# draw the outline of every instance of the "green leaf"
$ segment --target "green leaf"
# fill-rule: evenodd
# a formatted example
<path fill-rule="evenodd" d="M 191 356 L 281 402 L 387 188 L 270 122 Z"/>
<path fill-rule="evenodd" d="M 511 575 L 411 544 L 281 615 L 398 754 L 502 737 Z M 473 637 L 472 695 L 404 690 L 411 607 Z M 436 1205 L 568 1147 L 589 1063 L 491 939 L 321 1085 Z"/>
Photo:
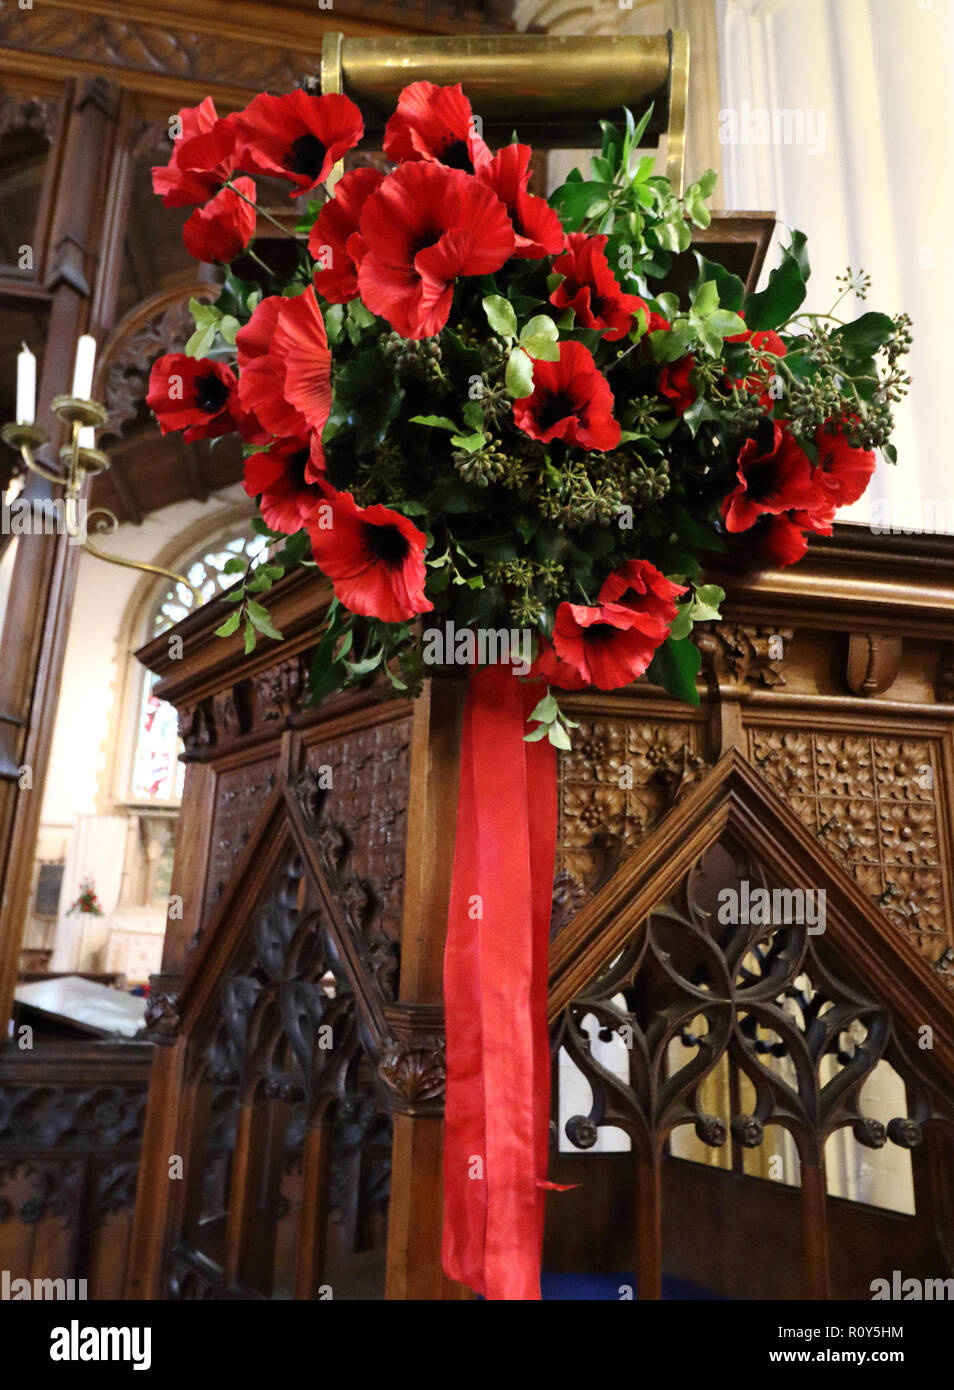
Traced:
<path fill-rule="evenodd" d="M 241 620 L 241 609 L 235 609 L 220 627 L 215 630 L 215 635 L 224 638 L 231 636 L 237 631 Z"/>
<path fill-rule="evenodd" d="M 700 280 L 713 281 L 717 286 L 719 303 L 722 308 L 735 311 L 741 308 L 744 299 L 745 289 L 741 279 L 716 262 L 709 261 L 698 252 L 694 252 L 695 258 L 699 267 Z"/>
<path fill-rule="evenodd" d="M 530 742 L 541 741 L 548 733 L 549 725 L 542 724 L 532 732 L 524 736 L 523 741 Z"/>
<path fill-rule="evenodd" d="M 547 315 L 540 314 L 534 317 L 526 324 L 520 334 L 519 342 L 529 355 L 537 360 L 552 361 L 559 361 L 560 351 L 558 342 L 559 330 L 555 322 Z"/>
<path fill-rule="evenodd" d="M 461 429 L 459 425 L 445 416 L 433 415 L 418 415 L 410 418 L 410 423 L 415 423 L 435 428 L 440 428 L 448 430 L 455 434 Z"/>
<path fill-rule="evenodd" d="M 806 297 L 806 283 L 810 275 L 810 269 L 805 248 L 807 239 L 801 231 L 792 231 L 792 243 L 783 252 L 781 264 L 771 273 L 765 290 L 748 296 L 745 302 L 745 318 L 747 327 L 752 330 L 775 329 L 782 325 L 798 310 Z"/>
<path fill-rule="evenodd" d="M 349 662 L 344 663 L 351 677 L 362 677 L 368 674 L 379 666 L 383 657 L 383 649 L 379 649 L 376 653 L 362 660 L 353 663 Z"/>
<path fill-rule="evenodd" d="M 232 574 L 243 573 L 246 569 L 247 565 L 247 561 L 243 558 L 239 556 L 233 556 L 224 564 L 222 572 L 226 574 Z"/>
<path fill-rule="evenodd" d="M 505 377 L 506 388 L 509 395 L 515 399 L 525 398 L 533 392 L 533 365 L 531 359 L 519 345 L 512 350 L 508 359 Z"/>
<path fill-rule="evenodd" d="M 515 311 L 507 299 L 499 295 L 490 295 L 481 300 L 489 324 L 492 330 L 503 338 L 509 340 L 515 337 L 517 332 L 517 320 Z"/>
<path fill-rule="evenodd" d="M 656 652 L 647 672 L 648 679 L 667 690 L 672 696 L 697 706 L 701 700 L 694 680 L 701 666 L 701 654 L 688 637 L 678 640 L 668 639 Z"/>
<path fill-rule="evenodd" d="M 548 737 L 551 744 L 560 749 L 568 751 L 571 750 L 572 746 L 569 736 L 561 724 L 557 723 L 552 723 L 548 729 Z"/>
<path fill-rule="evenodd" d="M 549 723 L 558 717 L 559 711 L 559 706 L 554 696 L 549 692 L 536 706 L 527 718 L 531 720 Z"/>
<path fill-rule="evenodd" d="M 268 611 L 260 604 L 250 599 L 247 605 L 248 617 L 256 631 L 275 640 L 283 640 L 282 635 L 273 625 Z"/>
<path fill-rule="evenodd" d="M 719 306 L 719 294 L 718 287 L 713 280 L 704 280 L 697 283 L 691 294 L 691 303 L 696 314 L 701 317 L 711 315 Z"/>
<path fill-rule="evenodd" d="M 469 453 L 473 453 L 480 449 L 487 441 L 487 436 L 482 430 L 466 435 L 456 434 L 452 436 L 451 443 L 458 448 L 464 450 Z"/>
<path fill-rule="evenodd" d="M 244 632 L 245 637 L 244 654 L 247 655 L 251 654 L 255 649 L 257 641 L 256 632 L 254 627 L 250 621 L 246 621 Z"/>
<path fill-rule="evenodd" d="M 232 315 L 224 315 L 219 324 L 219 333 L 223 340 L 231 346 L 235 346 L 236 338 L 237 333 L 241 327 L 240 321 Z"/>
<path fill-rule="evenodd" d="M 739 314 L 723 309 L 716 309 L 706 320 L 708 327 L 714 332 L 719 335 L 720 339 L 744 332 L 746 328 L 746 322 Z"/>
<path fill-rule="evenodd" d="M 468 400 L 463 407 L 463 417 L 466 424 L 473 430 L 482 430 L 484 425 L 484 410 L 479 400 Z"/>
<path fill-rule="evenodd" d="M 844 353 L 851 357 L 866 360 L 872 358 L 888 339 L 893 331 L 894 326 L 891 318 L 881 313 L 870 312 L 838 329 L 832 336 L 832 342 L 839 344 Z"/>

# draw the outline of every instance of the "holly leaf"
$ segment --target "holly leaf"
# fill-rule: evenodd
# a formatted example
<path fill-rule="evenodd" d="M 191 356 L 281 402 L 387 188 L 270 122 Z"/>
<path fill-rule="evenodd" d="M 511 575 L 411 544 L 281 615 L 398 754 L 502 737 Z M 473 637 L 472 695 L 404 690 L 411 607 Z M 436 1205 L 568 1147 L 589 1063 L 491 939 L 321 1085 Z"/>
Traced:
<path fill-rule="evenodd" d="M 805 247 L 807 239 L 804 233 L 793 230 L 791 244 L 783 250 L 781 264 L 770 274 L 767 286 L 763 291 L 749 295 L 745 302 L 745 321 L 748 328 L 754 330 L 775 329 L 787 321 L 802 304 L 806 296 L 806 284 L 811 272 Z"/>

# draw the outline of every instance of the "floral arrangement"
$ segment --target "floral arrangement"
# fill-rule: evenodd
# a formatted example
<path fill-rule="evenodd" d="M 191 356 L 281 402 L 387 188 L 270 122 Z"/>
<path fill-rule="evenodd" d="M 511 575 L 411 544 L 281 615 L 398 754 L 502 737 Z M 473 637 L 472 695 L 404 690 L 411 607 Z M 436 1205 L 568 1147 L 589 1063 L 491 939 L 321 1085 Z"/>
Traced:
<path fill-rule="evenodd" d="M 67 911 L 66 916 L 79 915 L 88 915 L 100 917 L 104 914 L 96 892 L 95 883 L 92 878 L 83 878 L 81 882 L 80 893 Z"/>
<path fill-rule="evenodd" d="M 868 277 L 848 270 L 829 314 L 802 313 L 809 270 L 804 236 L 796 231 L 763 291 L 746 295 L 741 280 L 697 253 L 695 279 L 681 298 L 667 284 L 674 256 L 689 250 L 693 227 L 707 227 L 715 176 L 711 171 L 680 196 L 637 150 L 651 113 L 602 126 L 602 145 L 587 179 L 577 170 L 546 200 L 530 191 L 532 150 L 521 143 L 490 150 L 461 88 L 417 82 L 404 89 L 383 135 L 387 165 L 358 164 L 334 182 L 335 167 L 364 137 L 361 111 L 344 95 L 259 95 L 240 113 L 219 118 L 211 100 L 180 113 L 172 158 L 152 176 L 169 206 L 195 206 L 183 232 L 190 254 L 228 267 L 215 305 L 193 304 L 197 330 L 185 349 L 155 362 L 147 400 L 163 432 L 182 431 L 186 441 L 238 432 L 244 443 L 245 491 L 258 499 L 260 530 L 277 542 L 259 563 L 229 562 L 241 579 L 225 596 L 235 606 L 219 634 L 280 639 L 263 600 L 273 583 L 293 567 L 316 564 L 334 590 L 312 669 L 312 698 L 382 676 L 400 693 L 416 690 L 430 660 L 474 660 L 476 634 L 501 631 L 533 638 L 525 669 L 556 690 L 621 688 L 642 675 L 693 702 L 700 656 L 690 637 L 694 623 L 716 620 L 723 591 L 703 578 L 705 557 L 731 550 L 752 564 L 789 565 L 805 554 L 808 534 L 830 534 L 836 510 L 859 499 L 870 481 L 878 447 L 892 463 L 892 408 L 909 386 L 900 361 L 911 344 L 908 317 L 865 312 L 850 321 L 838 315 L 844 300 L 867 295 Z M 304 203 L 292 256 L 281 263 L 255 245 L 262 178 L 281 181 Z M 568 747 L 567 722 L 549 690 L 533 713 L 536 736 Z M 456 631 L 453 652 L 435 638 Z"/>

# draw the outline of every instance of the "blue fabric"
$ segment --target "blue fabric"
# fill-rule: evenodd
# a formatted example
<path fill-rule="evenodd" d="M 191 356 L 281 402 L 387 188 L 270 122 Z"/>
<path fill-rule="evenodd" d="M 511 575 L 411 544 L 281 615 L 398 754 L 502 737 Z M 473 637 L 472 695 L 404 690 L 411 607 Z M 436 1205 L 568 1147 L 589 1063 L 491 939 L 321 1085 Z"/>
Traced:
<path fill-rule="evenodd" d="M 611 1274 L 595 1273 L 544 1273 L 540 1282 L 543 1301 L 620 1301 L 620 1289 L 627 1286 L 636 1292 L 636 1279 L 634 1274 L 626 1273 Z M 722 1295 L 677 1278 L 663 1275 L 662 1284 L 662 1299 L 669 1301 L 708 1300 L 723 1300 Z"/>

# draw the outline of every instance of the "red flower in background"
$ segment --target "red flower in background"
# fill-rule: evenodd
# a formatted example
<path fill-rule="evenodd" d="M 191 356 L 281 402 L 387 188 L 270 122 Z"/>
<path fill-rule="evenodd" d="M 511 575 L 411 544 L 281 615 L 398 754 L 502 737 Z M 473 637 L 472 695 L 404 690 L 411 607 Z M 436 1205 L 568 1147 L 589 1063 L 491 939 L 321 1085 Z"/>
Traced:
<path fill-rule="evenodd" d="M 622 606 L 644 618 L 662 622 L 667 629 L 675 617 L 677 610 L 676 598 L 688 591 L 686 587 L 673 583 L 648 561 L 635 559 L 628 561 L 605 580 L 598 594 L 600 604 L 614 604 Z"/>
<path fill-rule="evenodd" d="M 560 659 L 552 645 L 545 637 L 540 637 L 538 654 L 529 674 L 531 679 L 535 677 L 544 679 L 548 685 L 564 690 L 573 691 L 585 689 L 588 683 L 576 666 Z"/>
<path fill-rule="evenodd" d="M 698 394 L 697 390 L 690 380 L 691 373 L 695 366 L 695 358 L 690 354 L 672 363 L 665 364 L 660 373 L 658 389 L 660 394 L 669 401 L 675 414 L 681 417 L 696 401 Z"/>
<path fill-rule="evenodd" d="M 530 175 L 531 147 L 519 144 L 510 144 L 499 151 L 497 155 L 478 169 L 477 177 L 490 188 L 507 209 L 516 237 L 515 257 L 535 259 L 562 251 L 565 237 L 559 217 L 543 198 L 532 195 L 527 191 Z"/>
<path fill-rule="evenodd" d="M 851 504 L 859 499 L 865 492 L 874 471 L 876 461 L 874 452 L 851 447 L 845 438 L 832 423 L 816 433 L 815 441 L 819 454 L 817 481 L 834 508 Z"/>
<path fill-rule="evenodd" d="M 240 177 L 234 180 L 236 192 L 231 188 L 224 188 L 203 207 L 196 210 L 187 221 L 183 229 L 183 240 L 187 251 L 197 260 L 207 263 L 214 262 L 229 263 L 245 250 L 256 231 L 256 186 L 252 178 Z"/>
<path fill-rule="evenodd" d="M 182 130 L 175 143 L 168 165 L 155 167 L 151 170 L 154 192 L 163 198 L 165 207 L 186 206 L 204 203 L 216 195 L 239 166 L 244 142 L 238 132 L 236 115 L 219 118 L 212 98 L 207 98 L 195 108 L 183 108 L 177 115 Z"/>
<path fill-rule="evenodd" d="M 514 251 L 514 233 L 505 209 L 489 189 L 469 176 L 433 162 L 406 163 L 393 172 L 365 202 L 360 221 L 360 233 L 368 247 L 357 271 L 361 297 L 367 309 L 386 318 L 403 337 L 418 339 L 439 333 L 448 320 L 456 276 L 489 274 L 500 267 Z"/>
<path fill-rule="evenodd" d="M 358 295 L 357 269 L 367 250 L 366 244 L 358 229 L 361 214 L 366 200 L 383 182 L 384 175 L 370 167 L 364 167 L 344 174 L 336 186 L 333 197 L 322 208 L 309 236 L 308 251 L 318 263 L 315 279 L 316 289 L 331 303 L 347 303 Z"/>
<path fill-rule="evenodd" d="M 731 532 L 746 531 L 764 513 L 779 515 L 794 510 L 814 511 L 825 508 L 826 500 L 814 476 L 810 461 L 789 430 L 776 421 L 772 421 L 772 445 L 764 448 L 755 437 L 746 440 L 739 453 L 737 476 L 740 484 L 722 502 L 722 514 L 727 530 Z"/>
<path fill-rule="evenodd" d="M 236 431 L 239 408 L 236 377 L 224 364 L 211 359 L 198 359 L 181 354 L 165 354 L 152 365 L 146 402 L 155 415 L 163 434 L 181 431 L 187 443 L 202 438 L 214 438 Z"/>
<path fill-rule="evenodd" d="M 491 159 L 491 152 L 476 130 L 471 106 L 460 85 L 440 86 L 426 80 L 407 85 L 401 92 L 395 112 L 387 122 L 383 146 L 385 155 L 393 162 L 437 161 L 448 167 L 472 173 Z"/>
<path fill-rule="evenodd" d="M 390 622 L 403 621 L 434 608 L 424 593 L 426 573 L 424 558 L 426 537 L 403 515 L 380 504 L 360 509 L 350 493 L 333 493 L 328 489 L 327 501 L 307 523 L 314 557 L 320 569 L 332 582 L 336 597 L 353 613 Z"/>
<path fill-rule="evenodd" d="M 794 522 L 789 515 L 777 515 L 763 514 L 737 543 L 737 548 L 741 548 L 749 561 L 779 568 L 786 567 L 799 561 L 807 551 L 807 540 L 803 529 Z"/>
<path fill-rule="evenodd" d="M 362 138 L 364 128 L 359 108 L 347 97 L 340 94 L 312 96 L 300 88 L 284 96 L 259 94 L 238 117 L 239 132 L 248 144 L 243 157 L 244 166 L 252 171 L 286 180 L 294 185 L 290 196 L 297 197 L 312 191 L 327 178 L 335 163 Z"/>
<path fill-rule="evenodd" d="M 328 492 L 323 482 L 325 469 L 324 456 L 319 436 L 314 434 L 309 438 L 290 439 L 277 442 L 267 451 L 252 455 L 245 459 L 243 487 L 249 496 L 260 497 L 259 507 L 264 520 L 272 530 L 290 534 L 298 531 L 316 506 Z"/>
<path fill-rule="evenodd" d="M 630 331 L 635 313 L 646 305 L 639 297 L 625 293 L 617 282 L 604 251 L 609 238 L 604 235 L 589 236 L 579 231 L 566 236 L 567 251 L 553 262 L 553 272 L 564 275 L 564 280 L 551 293 L 550 302 L 559 309 L 573 308 L 577 326 L 602 332 L 607 341 L 618 341 Z"/>
<path fill-rule="evenodd" d="M 532 438 L 544 443 L 557 439 L 589 449 L 604 450 L 614 448 L 620 441 L 621 430 L 612 413 L 614 402 L 608 382 L 596 366 L 591 354 L 583 344 L 573 341 L 565 341 L 560 344 L 560 359 L 554 362 L 538 361 L 534 363 L 534 389 L 531 395 L 514 401 L 513 414 L 516 425 Z"/>
<path fill-rule="evenodd" d="M 239 395 L 243 408 L 255 416 L 272 434 L 282 438 L 298 438 L 314 431 L 320 435 L 330 413 L 332 401 L 331 358 L 324 322 L 312 287 L 290 300 L 274 295 L 260 301 L 247 325 L 236 334 L 240 375 Z"/>
<path fill-rule="evenodd" d="M 774 402 L 767 389 L 769 383 L 767 379 L 775 370 L 774 358 L 785 358 L 787 350 L 781 338 L 772 330 L 747 330 L 726 339 L 727 344 L 747 344 L 752 356 L 753 367 L 759 375 L 727 381 L 750 394 L 758 394 L 763 408 L 770 410 Z"/>
<path fill-rule="evenodd" d="M 638 614 L 627 608 L 614 604 L 600 604 L 592 607 L 573 605 L 563 602 L 557 610 L 553 633 L 553 649 L 555 656 L 587 684 L 606 690 L 619 688 L 629 684 L 645 671 L 656 649 L 665 638 L 669 626 L 660 619 Z"/>

